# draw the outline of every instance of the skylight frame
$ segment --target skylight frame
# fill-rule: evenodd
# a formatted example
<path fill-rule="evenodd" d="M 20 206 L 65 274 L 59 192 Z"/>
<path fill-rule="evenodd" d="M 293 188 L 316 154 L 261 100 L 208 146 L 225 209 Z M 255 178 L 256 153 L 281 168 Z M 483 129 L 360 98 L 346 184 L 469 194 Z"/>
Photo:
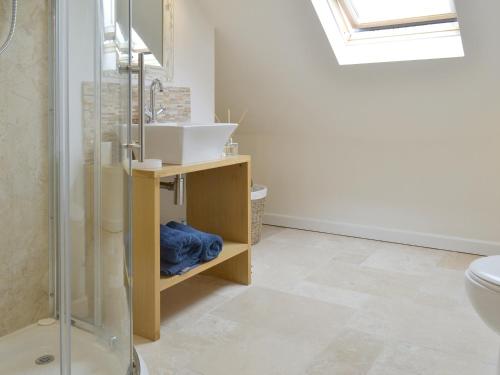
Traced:
<path fill-rule="evenodd" d="M 423 37 L 441 37 L 444 35 L 451 36 L 460 35 L 460 28 L 456 16 L 450 19 L 446 22 L 442 22 L 418 24 L 413 23 L 393 25 L 391 27 L 375 28 L 362 29 L 354 27 L 351 23 L 349 16 L 341 4 L 347 0 L 328 0 L 331 5 L 331 9 L 346 41 L 363 40 L 381 38 L 410 37 L 414 38 Z"/>
<path fill-rule="evenodd" d="M 456 21 L 457 17 L 456 9 L 451 9 L 445 13 L 422 14 L 401 18 L 401 17 L 381 19 L 376 19 L 375 17 L 363 16 L 356 7 L 355 0 L 338 0 L 338 2 L 345 12 L 351 24 L 354 28 L 361 29 L 401 26 L 413 24 L 428 23 L 443 22 Z"/>
<path fill-rule="evenodd" d="M 394 27 L 378 29 L 358 29 L 353 27 L 348 16 L 338 0 L 311 0 L 340 65 L 344 65 L 401 61 L 463 57 L 464 53 L 459 24 L 455 19 L 450 19 L 450 21 L 419 25 L 394 25 Z"/>

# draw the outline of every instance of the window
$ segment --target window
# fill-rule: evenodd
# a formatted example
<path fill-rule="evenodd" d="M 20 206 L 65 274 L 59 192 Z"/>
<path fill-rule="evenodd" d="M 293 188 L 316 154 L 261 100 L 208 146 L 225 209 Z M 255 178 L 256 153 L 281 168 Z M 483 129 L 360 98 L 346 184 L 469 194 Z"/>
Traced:
<path fill-rule="evenodd" d="M 449 0 L 440 1 L 432 0 L 380 0 L 376 1 L 372 0 L 339 0 L 343 9 L 348 15 L 353 26 L 359 29 L 365 28 L 390 26 L 399 25 L 405 25 L 413 23 L 424 22 L 456 20 L 457 17 L 454 2 Z"/>
<path fill-rule="evenodd" d="M 464 54 L 457 15 L 453 0 L 311 0 L 334 51 L 338 61 L 342 65 L 380 62 L 462 57 Z"/>

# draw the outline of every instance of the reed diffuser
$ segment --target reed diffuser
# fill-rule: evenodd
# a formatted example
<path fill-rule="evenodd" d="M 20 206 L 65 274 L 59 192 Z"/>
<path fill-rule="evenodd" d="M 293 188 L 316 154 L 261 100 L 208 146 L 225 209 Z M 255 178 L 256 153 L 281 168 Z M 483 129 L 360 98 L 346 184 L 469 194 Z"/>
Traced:
<path fill-rule="evenodd" d="M 239 155 L 239 144 L 236 142 L 234 142 L 232 137 L 231 137 L 226 144 L 224 148 L 224 156 L 226 157 L 231 156 L 235 156 Z M 245 119 L 248 112 L 248 109 L 246 109 L 241 116 L 237 124 L 241 125 Z M 231 111 L 229 108 L 227 111 L 227 123 L 231 123 Z M 215 114 L 215 118 L 217 122 L 221 123 L 220 119 L 217 114 Z"/>

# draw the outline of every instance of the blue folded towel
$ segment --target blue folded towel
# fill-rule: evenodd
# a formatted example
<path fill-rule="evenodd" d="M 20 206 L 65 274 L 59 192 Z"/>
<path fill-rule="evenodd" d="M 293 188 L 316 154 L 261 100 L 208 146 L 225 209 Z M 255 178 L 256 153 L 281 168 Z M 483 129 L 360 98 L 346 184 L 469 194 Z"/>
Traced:
<path fill-rule="evenodd" d="M 194 235 L 186 232 L 183 232 L 167 226 L 161 225 L 160 228 L 160 246 L 161 268 L 162 273 L 168 276 L 179 274 L 184 270 L 197 264 L 200 263 L 202 254 L 202 245 L 201 240 Z"/>
<path fill-rule="evenodd" d="M 198 265 L 200 261 L 199 259 L 193 264 L 192 259 L 187 258 L 183 262 L 176 264 L 171 263 L 161 260 L 160 264 L 160 268 L 161 274 L 168 277 L 183 274 L 194 268 Z"/>
<path fill-rule="evenodd" d="M 167 223 L 167 227 L 191 234 L 197 237 L 201 241 L 202 245 L 202 252 L 201 259 L 203 262 L 207 262 L 217 258 L 222 250 L 223 246 L 223 240 L 220 236 L 199 231 L 190 226 L 171 221 L 172 222 Z"/>

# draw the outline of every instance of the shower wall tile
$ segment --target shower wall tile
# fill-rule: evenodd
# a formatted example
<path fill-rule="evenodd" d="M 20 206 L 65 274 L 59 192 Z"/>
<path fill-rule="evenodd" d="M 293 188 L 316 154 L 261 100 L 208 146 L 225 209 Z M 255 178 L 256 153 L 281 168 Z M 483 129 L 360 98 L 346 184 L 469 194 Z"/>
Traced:
<path fill-rule="evenodd" d="M 48 0 L 32 0 L 22 2 L 18 17 L 18 24 L 15 36 L 10 47 L 0 59 L 0 233 L 0 337 L 35 322 L 49 313 L 48 283 L 49 262 L 48 247 L 48 60 Z M 0 40 L 5 35 L 10 11 L 10 0 L 0 0 Z"/>

